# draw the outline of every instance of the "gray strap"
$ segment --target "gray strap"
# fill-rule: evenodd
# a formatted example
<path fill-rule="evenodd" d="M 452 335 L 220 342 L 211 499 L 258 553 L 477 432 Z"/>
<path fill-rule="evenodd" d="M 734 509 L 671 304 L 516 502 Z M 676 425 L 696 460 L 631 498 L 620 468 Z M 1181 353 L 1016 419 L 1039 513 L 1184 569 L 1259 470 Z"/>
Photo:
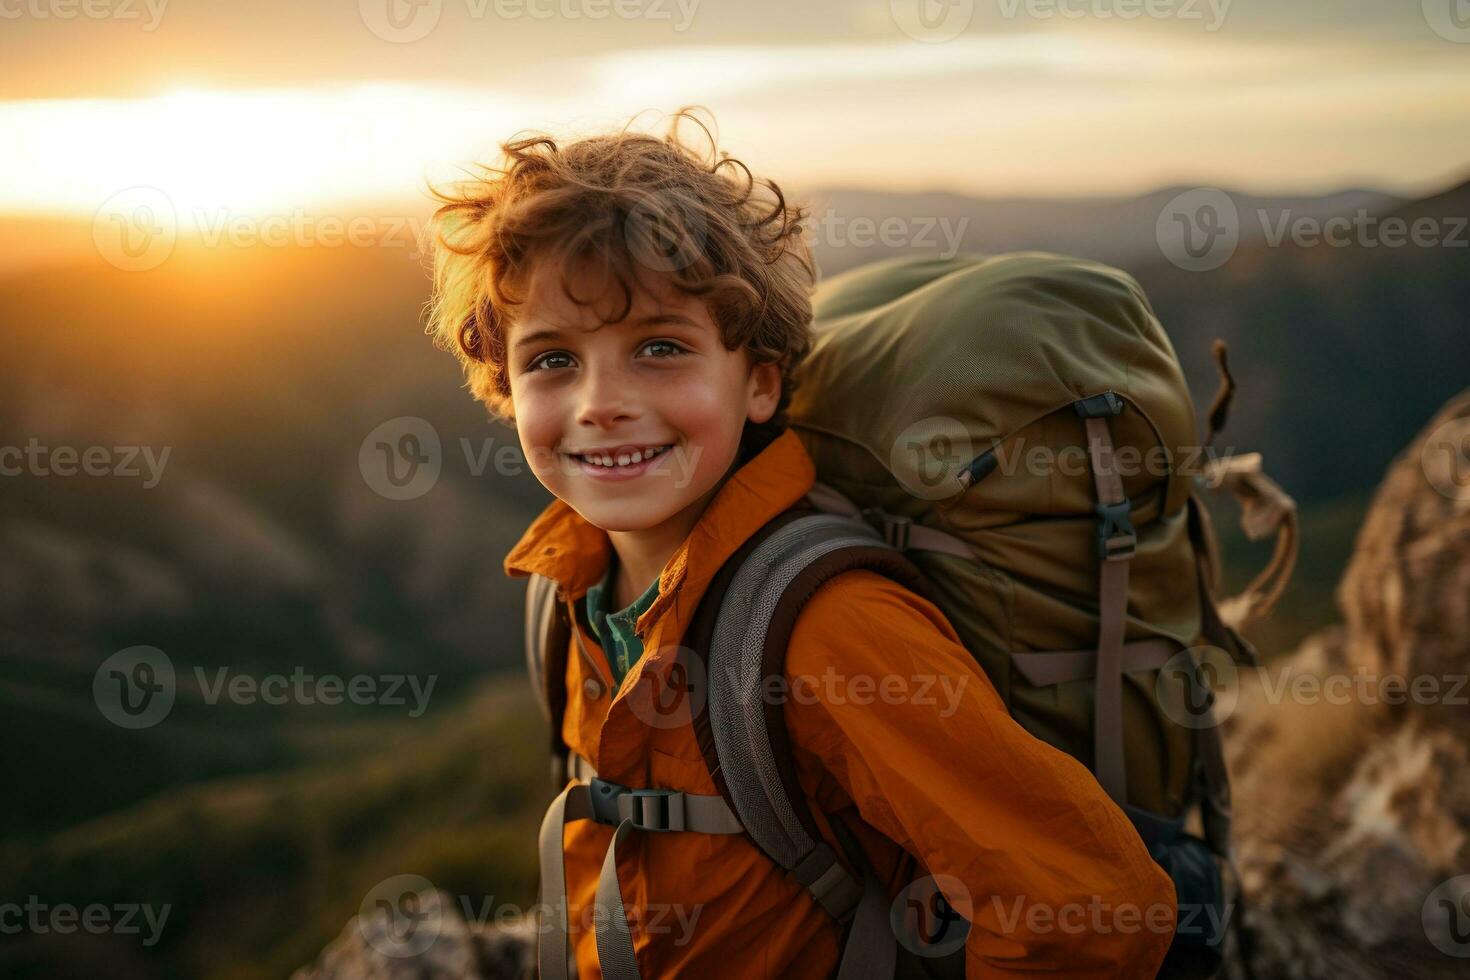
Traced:
<path fill-rule="evenodd" d="M 578 753 L 572 752 L 568 758 L 568 777 L 573 780 L 584 782 L 588 782 L 597 776 L 596 770 L 589 761 Z"/>
<path fill-rule="evenodd" d="M 836 980 L 889 980 L 894 977 L 896 965 L 897 941 L 890 919 L 890 904 L 883 889 L 869 871 L 864 874 L 863 893 L 848 933 Z"/>
<path fill-rule="evenodd" d="M 584 784 L 573 784 L 566 787 L 555 799 L 544 816 L 539 835 L 539 855 L 543 916 L 549 916 L 549 922 L 543 920 L 538 930 L 537 963 L 539 980 L 566 980 L 575 975 L 575 965 L 569 966 L 568 933 L 568 901 L 566 888 L 563 846 L 563 832 L 567 820 L 576 818 L 568 814 L 569 809 L 576 810 L 584 807 L 590 812 Z M 574 799 L 580 801 L 579 806 L 568 806 Z"/>
<path fill-rule="evenodd" d="M 811 852 L 791 870 L 798 881 L 806 887 L 813 897 L 831 916 L 839 921 L 844 921 L 852 914 L 862 898 L 862 887 L 859 881 L 851 875 L 837 859 L 835 852 L 825 842 L 818 842 Z"/>
<path fill-rule="evenodd" d="M 932 527 L 915 524 L 908 518 L 870 509 L 881 522 L 881 533 L 887 542 L 902 551 L 918 550 L 945 553 L 972 560 L 978 557 L 973 548 L 959 537 Z M 826 513 L 867 521 L 864 511 L 839 491 L 817 481 L 808 492 L 807 499 L 819 510 Z"/>
<path fill-rule="evenodd" d="M 545 680 L 545 651 L 550 636 L 557 597 L 557 584 L 553 579 L 537 574 L 532 574 L 527 582 L 525 624 L 525 653 L 527 669 L 538 704 L 545 718 L 551 721 L 551 716 Z"/>
<path fill-rule="evenodd" d="M 1136 540 L 1132 534 L 1108 536 L 1105 524 L 1100 565 L 1099 605 L 1099 630 L 1094 709 L 1094 771 L 1099 783 L 1119 805 L 1127 802 L 1126 764 L 1124 750 L 1122 700 L 1123 643 L 1126 625 L 1129 566 Z M 1107 419 L 1103 417 L 1085 417 L 1091 467 L 1100 508 L 1127 505 L 1121 478 L 1115 466 L 1114 447 Z"/>
<path fill-rule="evenodd" d="M 642 980 L 637 964 L 617 873 L 617 847 L 634 827 L 630 820 L 623 820 L 617 827 L 606 853 L 596 890 L 597 926 L 596 938 L 600 970 L 605 980 Z"/>
<path fill-rule="evenodd" d="M 1026 680 L 1034 686 L 1043 687 L 1073 681 L 1094 678 L 1097 666 L 1098 650 L 1090 649 L 1047 652 L 1015 652 L 1010 655 L 1012 661 Z M 1161 637 L 1124 644 L 1122 648 L 1122 670 L 1126 673 L 1135 671 L 1160 668 L 1183 647 L 1177 642 Z"/>

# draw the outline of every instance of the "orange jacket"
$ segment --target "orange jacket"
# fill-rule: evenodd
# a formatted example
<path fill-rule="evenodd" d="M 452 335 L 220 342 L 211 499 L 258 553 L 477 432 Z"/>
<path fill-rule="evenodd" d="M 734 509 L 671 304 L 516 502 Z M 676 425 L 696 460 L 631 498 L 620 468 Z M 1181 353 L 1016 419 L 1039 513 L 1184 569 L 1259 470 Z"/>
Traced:
<path fill-rule="evenodd" d="M 837 813 L 852 828 L 891 895 L 927 874 L 959 880 L 970 896 L 947 895 L 974 923 L 965 947 L 968 977 L 1047 971 L 1063 977 L 1153 977 L 1171 941 L 1176 897 L 1170 877 L 1154 862 L 1126 817 L 1079 762 L 1026 733 L 1008 714 L 996 691 L 936 606 L 876 573 L 853 569 L 820 586 L 796 621 L 788 650 L 787 679 L 793 686 L 784 708 L 799 773 L 828 844 L 840 848 L 822 814 Z M 796 880 L 767 859 L 746 836 L 684 833 L 634 833 L 621 848 L 618 873 L 643 977 L 824 977 L 836 971 L 841 930 Z M 608 696 L 609 665 L 592 635 L 575 624 L 586 654 L 573 645 L 567 660 L 568 701 L 562 736 L 604 778 L 630 786 L 716 794 L 691 725 L 645 725 L 626 697 L 647 671 L 667 672 L 702 594 L 722 564 L 758 527 L 802 498 L 814 482 L 814 467 L 797 435 L 789 430 L 729 478 L 661 573 L 659 597 L 635 624 L 645 650 L 615 697 Z M 559 583 L 561 601 L 575 603 L 604 574 L 610 555 L 609 536 L 557 499 L 539 516 L 504 561 L 507 575 L 543 574 Z M 590 820 L 568 824 L 564 839 L 572 941 L 580 977 L 599 978 L 592 911 L 599 872 L 613 829 Z"/>

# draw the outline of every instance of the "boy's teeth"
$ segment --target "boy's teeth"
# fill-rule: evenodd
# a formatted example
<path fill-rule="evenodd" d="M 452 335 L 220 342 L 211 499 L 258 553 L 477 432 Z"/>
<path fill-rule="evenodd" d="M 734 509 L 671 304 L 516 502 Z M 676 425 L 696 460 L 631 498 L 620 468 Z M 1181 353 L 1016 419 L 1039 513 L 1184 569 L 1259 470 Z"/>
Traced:
<path fill-rule="evenodd" d="M 600 455 L 584 454 L 582 458 L 589 463 L 609 467 L 635 464 L 658 455 L 665 447 L 660 447 L 645 451 L 641 450 L 636 451 L 631 454 L 623 453 L 618 455 L 615 460 L 611 455 L 604 454 Z"/>

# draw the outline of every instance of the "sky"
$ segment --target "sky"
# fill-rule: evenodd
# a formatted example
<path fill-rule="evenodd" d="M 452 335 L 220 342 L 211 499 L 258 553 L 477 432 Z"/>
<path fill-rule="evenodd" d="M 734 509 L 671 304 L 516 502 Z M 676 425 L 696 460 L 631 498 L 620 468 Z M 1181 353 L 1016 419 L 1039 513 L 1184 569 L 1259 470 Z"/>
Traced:
<path fill-rule="evenodd" d="M 87 215 L 129 187 L 159 188 L 178 205 L 260 213 L 354 201 L 406 207 L 425 200 L 423 183 L 451 179 L 474 162 L 494 162 L 498 143 L 529 130 L 570 138 L 621 126 L 636 115 L 652 131 L 680 104 L 704 104 L 718 123 L 721 148 L 786 184 L 1039 197 L 1132 194 L 1167 185 L 1210 186 L 1260 193 L 1313 193 L 1358 186 L 1421 195 L 1470 177 L 1470 0 L 628 0 L 355 0 L 220 2 L 201 0 L 0 0 L 0 213 Z"/>

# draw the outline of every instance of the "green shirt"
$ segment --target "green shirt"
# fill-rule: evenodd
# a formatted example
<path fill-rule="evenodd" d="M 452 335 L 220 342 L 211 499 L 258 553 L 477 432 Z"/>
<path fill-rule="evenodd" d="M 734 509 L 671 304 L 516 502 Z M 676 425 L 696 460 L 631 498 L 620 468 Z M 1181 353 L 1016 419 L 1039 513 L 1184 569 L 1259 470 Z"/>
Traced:
<path fill-rule="evenodd" d="M 636 621 L 655 601 L 659 593 L 659 580 L 655 579 L 652 585 L 627 608 L 609 613 L 605 607 L 613 592 L 618 565 L 615 551 L 603 580 L 590 588 L 585 597 L 588 622 L 597 640 L 607 655 L 612 671 L 615 686 L 620 686 L 627 673 L 643 652 L 642 641 L 635 634 Z"/>

